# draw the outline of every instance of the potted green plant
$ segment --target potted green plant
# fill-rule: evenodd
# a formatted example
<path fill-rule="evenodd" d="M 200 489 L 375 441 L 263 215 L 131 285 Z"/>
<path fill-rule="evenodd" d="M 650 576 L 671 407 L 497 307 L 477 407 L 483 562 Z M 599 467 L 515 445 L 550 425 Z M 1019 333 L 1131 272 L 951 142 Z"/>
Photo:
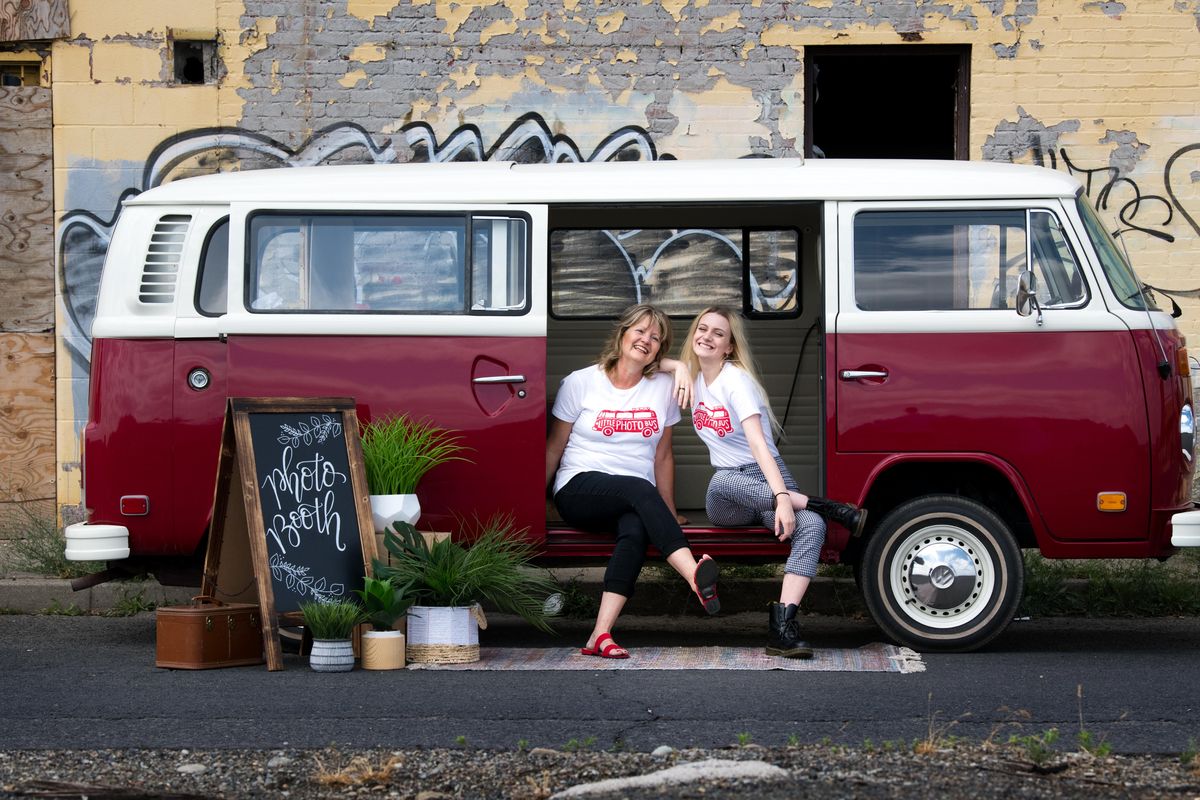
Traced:
<path fill-rule="evenodd" d="M 404 413 L 384 416 L 364 424 L 361 439 L 364 465 L 370 494 L 373 523 L 378 533 L 397 521 L 415 524 L 420 514 L 420 505 L 415 493 L 418 482 L 433 468 L 451 461 L 466 461 L 460 454 L 465 450 L 461 443 L 461 437 L 454 432 L 437 426 L 427 419 L 416 420 Z"/>
<path fill-rule="evenodd" d="M 362 600 L 365 620 L 371 624 L 372 630 L 363 633 L 361 644 L 361 664 L 364 669 L 375 670 L 399 669 L 405 665 L 405 633 L 394 629 L 397 621 L 405 614 L 412 601 L 405 590 L 397 588 L 390 580 L 366 576 L 363 589 L 354 591 Z"/>
<path fill-rule="evenodd" d="M 558 587 L 547 574 L 531 566 L 536 549 L 514 529 L 512 519 L 500 516 L 481 523 L 467 545 L 448 539 L 429 541 L 408 523 L 399 523 L 385 533 L 384 544 L 391 557 L 389 566 L 376 562 L 376 574 L 404 587 L 412 606 L 408 609 L 407 655 L 410 662 L 469 662 L 479 658 L 478 632 L 483 617 L 478 604 L 485 603 L 494 610 L 515 614 L 541 630 L 551 632 L 545 601 Z"/>
<path fill-rule="evenodd" d="M 352 671 L 354 664 L 352 637 L 355 628 L 364 621 L 363 607 L 352 601 L 334 601 L 330 602 L 308 602 L 300 604 L 305 626 L 310 630 L 313 641 L 309 665 L 314 671 L 325 672 Z"/>

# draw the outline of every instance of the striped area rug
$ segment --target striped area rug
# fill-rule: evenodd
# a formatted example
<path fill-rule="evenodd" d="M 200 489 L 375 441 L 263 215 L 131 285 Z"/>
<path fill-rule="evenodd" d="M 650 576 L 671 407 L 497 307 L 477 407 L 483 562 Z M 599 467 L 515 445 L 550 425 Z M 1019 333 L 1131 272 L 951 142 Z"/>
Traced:
<path fill-rule="evenodd" d="M 709 669 L 732 670 L 845 671 L 913 673 L 926 670 L 920 655 L 911 649 L 880 643 L 872 643 L 856 649 L 816 649 L 812 659 L 790 659 L 768 656 L 759 647 L 642 647 L 631 650 L 630 658 L 622 660 L 582 656 L 577 648 L 480 648 L 480 661 L 461 664 L 409 664 L 407 669 L 564 671 L 577 670 L 692 670 Z"/>

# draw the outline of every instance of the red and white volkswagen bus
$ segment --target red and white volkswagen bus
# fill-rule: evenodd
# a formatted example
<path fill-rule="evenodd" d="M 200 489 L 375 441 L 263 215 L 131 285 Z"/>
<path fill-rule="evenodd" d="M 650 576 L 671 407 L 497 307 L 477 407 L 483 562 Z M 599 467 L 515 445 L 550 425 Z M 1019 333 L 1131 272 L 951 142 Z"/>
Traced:
<path fill-rule="evenodd" d="M 549 521 L 543 467 L 547 412 L 562 376 L 594 360 L 615 316 L 632 302 L 651 301 L 671 314 L 680 334 L 698 309 L 717 302 L 743 309 L 774 411 L 784 426 L 779 448 L 804 489 L 870 508 L 871 524 L 860 540 L 832 527 L 822 558 L 855 564 L 870 611 L 888 636 L 921 649 L 970 649 L 991 640 L 1010 622 L 1022 592 L 1022 548 L 1036 548 L 1050 558 L 1158 558 L 1200 543 L 1200 512 L 1190 511 L 1194 424 L 1184 339 L 1138 279 L 1073 177 L 1042 168 L 965 162 L 742 160 L 738 161 L 523 165 L 496 163 L 288 168 L 183 179 L 126 200 L 106 257 L 93 334 L 90 416 L 84 435 L 84 483 L 88 522 L 67 528 L 68 558 L 101 560 L 197 558 L 210 520 L 222 419 L 228 396 L 354 396 L 361 420 L 401 411 L 462 432 L 472 460 L 439 467 L 419 487 L 424 524 L 440 526 L 467 515 L 512 514 L 549 560 L 605 557 L 612 540 Z M 784 548 L 761 529 L 726 529 L 707 524 L 702 508 L 710 470 L 706 449 L 686 423 L 676 433 L 676 498 L 695 548 L 723 559 L 782 558 Z"/>

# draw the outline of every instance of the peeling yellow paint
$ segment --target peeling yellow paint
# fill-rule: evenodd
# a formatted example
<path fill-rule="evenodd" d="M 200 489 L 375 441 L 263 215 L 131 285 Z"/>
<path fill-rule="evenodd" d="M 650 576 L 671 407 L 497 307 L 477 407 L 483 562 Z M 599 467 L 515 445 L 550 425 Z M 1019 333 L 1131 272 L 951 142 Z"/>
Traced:
<path fill-rule="evenodd" d="M 697 9 L 706 7 L 709 4 L 709 0 L 696 0 L 694 5 Z"/>
<path fill-rule="evenodd" d="M 563 73 L 566 75 L 576 75 L 580 74 L 582 67 L 582 63 L 578 63 L 564 69 Z"/>
<path fill-rule="evenodd" d="M 268 47 L 268 38 L 277 30 L 277 19 L 272 17 L 259 17 L 249 29 L 242 29 L 241 18 L 246 12 L 243 3 L 226 3 L 219 6 L 218 28 L 222 31 L 221 54 L 222 62 L 228 71 L 218 87 L 219 124 L 235 124 L 240 120 L 245 101 L 238 90 L 252 88 L 252 81 L 245 75 L 245 66 L 254 54 Z M 277 68 L 273 68 L 271 91 L 277 94 L 281 86 L 277 77 Z"/>
<path fill-rule="evenodd" d="M 474 10 L 499 5 L 502 0 L 435 0 L 435 15 L 446 23 L 443 32 L 447 35 L 453 37 L 461 26 Z"/>
<path fill-rule="evenodd" d="M 689 0 L 661 0 L 663 7 L 671 16 L 677 22 L 681 21 L 682 17 L 681 11 L 687 6 Z"/>
<path fill-rule="evenodd" d="M 570 13 L 574 13 L 577 9 L 579 5 L 579 0 L 563 0 L 563 7 L 565 12 Z"/>
<path fill-rule="evenodd" d="M 617 11 L 611 14 L 603 15 L 596 17 L 596 23 L 598 31 L 602 34 L 610 34 L 615 32 L 621 28 L 626 17 L 624 11 Z"/>
<path fill-rule="evenodd" d="M 627 48 L 617 52 L 613 59 L 608 63 L 637 63 L 637 57 L 633 50 Z"/>
<path fill-rule="evenodd" d="M 385 60 L 386 56 L 386 49 L 384 45 L 373 43 L 366 43 L 357 46 L 351 52 L 349 56 L 349 61 L 357 63 L 368 63 Z"/>
<path fill-rule="evenodd" d="M 761 44 L 765 46 L 779 46 L 802 47 L 804 43 L 804 37 L 801 32 L 787 24 L 777 24 L 763 31 L 760 37 Z"/>
<path fill-rule="evenodd" d="M 280 66 L 278 60 L 273 60 L 271 66 L 271 92 L 273 96 L 278 95 L 282 88 L 282 85 L 279 76 Z"/>
<path fill-rule="evenodd" d="M 395 0 L 347 0 L 347 14 L 371 23 L 371 27 L 374 28 L 374 18 L 378 16 L 386 16 L 400 3 Z"/>
<path fill-rule="evenodd" d="M 728 14 L 711 20 L 701 28 L 700 33 L 702 35 L 708 32 L 725 32 L 740 26 L 740 11 L 734 10 Z"/>
<path fill-rule="evenodd" d="M 517 26 L 515 20 L 497 20 L 488 25 L 480 34 L 480 44 L 484 45 L 493 37 L 502 35 L 511 34 L 517 31 Z"/>
<path fill-rule="evenodd" d="M 714 66 L 710 66 L 707 75 L 711 77 L 712 76 L 718 76 L 724 74 Z"/>
<path fill-rule="evenodd" d="M 356 69 L 344 75 L 338 82 L 341 86 L 348 88 L 353 88 L 361 81 L 367 80 L 367 75 L 364 69 Z"/>
<path fill-rule="evenodd" d="M 477 75 L 478 63 L 472 63 L 464 70 L 452 70 L 449 74 L 450 79 L 456 84 L 456 88 L 460 90 L 466 87 L 480 84 Z"/>
<path fill-rule="evenodd" d="M 527 64 L 538 66 L 544 65 L 545 61 L 545 57 L 531 54 L 524 57 Z"/>
<path fill-rule="evenodd" d="M 742 60 L 747 59 L 750 52 L 753 49 L 758 45 L 752 41 L 748 41 L 744 43 L 741 52 L 741 56 Z"/>
<path fill-rule="evenodd" d="M 811 8 L 828 9 L 834 6 L 833 0 L 807 0 L 806 5 Z M 873 8 L 868 10 L 873 12 Z"/>

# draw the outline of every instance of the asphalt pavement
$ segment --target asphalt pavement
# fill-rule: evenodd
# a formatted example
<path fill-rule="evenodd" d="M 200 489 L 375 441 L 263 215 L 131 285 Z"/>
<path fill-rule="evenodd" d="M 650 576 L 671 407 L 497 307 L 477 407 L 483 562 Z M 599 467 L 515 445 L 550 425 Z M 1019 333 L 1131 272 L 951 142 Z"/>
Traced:
<path fill-rule="evenodd" d="M 746 737 L 764 745 L 831 742 L 848 745 L 957 736 L 977 741 L 1041 733 L 1055 726 L 1069 742 L 1081 728 L 1121 752 L 1178 754 L 1200 737 L 1200 618 L 1139 620 L 1054 619 L 1017 621 L 987 649 L 969 654 L 924 654 L 925 671 L 916 673 L 739 671 L 720 670 L 523 672 L 485 671 L 311 672 L 299 655 L 286 654 L 282 673 L 255 667 L 202 671 L 165 670 L 154 667 L 154 614 L 122 618 L 46 615 L 0 615 L 0 748 L 106 748 L 455 747 L 464 742 L 478 748 L 561 747 L 573 739 L 603 749 L 622 747 L 646 752 L 657 747 L 725 747 Z M 646 646 L 762 646 L 766 614 L 748 612 L 717 616 L 632 616 L 622 619 L 618 640 L 632 650 Z M 482 635 L 484 646 L 577 647 L 585 640 L 590 620 L 561 620 L 555 636 L 544 635 L 511 618 L 495 617 Z M 879 640 L 879 631 L 867 619 L 805 616 L 805 633 L 817 647 L 856 647 Z"/>

